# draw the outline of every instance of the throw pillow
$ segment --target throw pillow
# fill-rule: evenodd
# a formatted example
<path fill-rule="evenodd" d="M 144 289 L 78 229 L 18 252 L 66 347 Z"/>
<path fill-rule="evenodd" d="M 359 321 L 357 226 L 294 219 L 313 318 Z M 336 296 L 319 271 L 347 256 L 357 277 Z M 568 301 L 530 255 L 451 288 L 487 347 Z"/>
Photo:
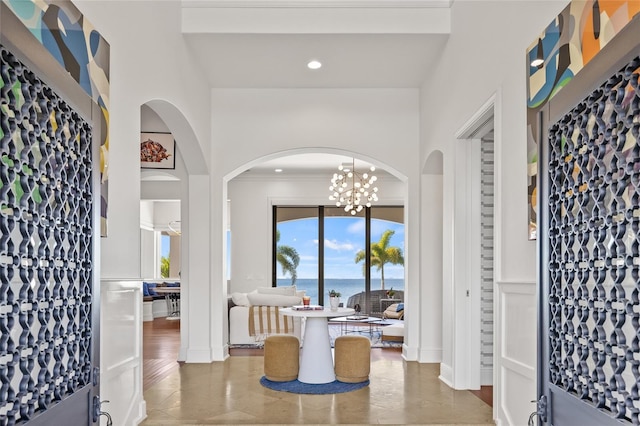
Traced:
<path fill-rule="evenodd" d="M 291 306 L 301 304 L 301 299 L 296 296 L 273 294 L 264 294 L 259 292 L 257 293 L 248 293 L 247 296 L 251 305 L 258 306 Z"/>
<path fill-rule="evenodd" d="M 143 296 L 146 297 L 151 296 L 149 292 L 149 283 L 145 282 L 143 282 L 143 288 L 142 286 L 143 292 Z"/>
<path fill-rule="evenodd" d="M 257 292 L 261 294 L 272 294 L 279 295 L 296 296 L 296 286 L 281 286 L 279 287 L 261 287 L 257 288 Z"/>
<path fill-rule="evenodd" d="M 235 292 L 231 294 L 231 296 L 232 300 L 235 305 L 240 306 L 250 306 L 250 303 L 246 293 Z"/>
<path fill-rule="evenodd" d="M 400 312 L 400 311 L 404 310 L 404 303 L 399 303 L 397 307 L 396 308 L 396 312 Z"/>
<path fill-rule="evenodd" d="M 148 283 L 148 291 L 150 296 L 157 296 L 158 294 L 156 291 L 157 283 Z"/>

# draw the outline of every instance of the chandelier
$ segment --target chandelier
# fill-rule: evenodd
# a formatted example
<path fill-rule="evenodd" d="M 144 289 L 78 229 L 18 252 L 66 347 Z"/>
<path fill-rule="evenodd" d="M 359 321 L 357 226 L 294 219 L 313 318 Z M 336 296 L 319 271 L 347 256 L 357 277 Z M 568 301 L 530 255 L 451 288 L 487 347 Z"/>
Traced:
<path fill-rule="evenodd" d="M 361 174 L 355 171 L 355 160 L 350 164 L 342 164 L 338 167 L 339 172 L 333 174 L 329 189 L 333 194 L 328 198 L 335 202 L 336 206 L 340 207 L 344 206 L 344 211 L 355 215 L 365 207 L 371 207 L 371 201 L 378 201 L 378 188 L 374 185 L 377 179 L 373 174 L 375 167 L 371 166 L 370 170 L 371 174 L 366 172 Z"/>
<path fill-rule="evenodd" d="M 169 222 L 168 223 L 168 227 L 170 230 L 172 232 L 177 235 L 181 235 L 181 221 L 179 220 L 174 220 Z"/>

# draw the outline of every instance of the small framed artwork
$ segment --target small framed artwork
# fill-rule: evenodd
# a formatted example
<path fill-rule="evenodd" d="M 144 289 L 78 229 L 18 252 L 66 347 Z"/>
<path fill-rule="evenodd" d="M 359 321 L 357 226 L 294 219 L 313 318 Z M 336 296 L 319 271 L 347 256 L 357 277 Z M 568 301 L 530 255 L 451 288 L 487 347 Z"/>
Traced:
<path fill-rule="evenodd" d="M 146 169 L 175 169 L 175 141 L 171 133 L 148 133 L 142 132 L 140 139 L 140 160 L 141 168 Z"/>

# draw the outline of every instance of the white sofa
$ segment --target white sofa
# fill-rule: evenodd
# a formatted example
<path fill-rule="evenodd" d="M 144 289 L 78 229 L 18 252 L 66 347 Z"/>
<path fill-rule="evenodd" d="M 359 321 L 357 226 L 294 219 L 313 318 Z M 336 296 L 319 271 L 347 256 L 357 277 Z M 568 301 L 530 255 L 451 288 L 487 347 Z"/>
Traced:
<path fill-rule="evenodd" d="M 304 292 L 297 292 L 295 286 L 289 287 L 265 287 L 259 288 L 249 293 L 232 293 L 229 311 L 229 345 L 261 345 L 266 335 L 249 336 L 249 316 L 250 306 L 272 306 L 285 307 L 302 304 L 301 298 Z M 293 317 L 293 331 L 287 334 L 293 334 L 301 340 L 302 332 L 302 322 L 300 317 Z"/>
<path fill-rule="evenodd" d="M 229 312 L 229 344 L 234 345 L 261 345 L 265 336 L 249 336 L 249 306 L 233 306 Z M 293 334 L 301 341 L 301 327 L 302 329 L 301 318 L 297 317 L 294 317 L 294 323 L 293 332 L 288 334 Z"/>
<path fill-rule="evenodd" d="M 386 322 L 392 324 L 382 327 L 382 332 L 381 341 L 404 342 L 404 320 L 387 319 Z"/>

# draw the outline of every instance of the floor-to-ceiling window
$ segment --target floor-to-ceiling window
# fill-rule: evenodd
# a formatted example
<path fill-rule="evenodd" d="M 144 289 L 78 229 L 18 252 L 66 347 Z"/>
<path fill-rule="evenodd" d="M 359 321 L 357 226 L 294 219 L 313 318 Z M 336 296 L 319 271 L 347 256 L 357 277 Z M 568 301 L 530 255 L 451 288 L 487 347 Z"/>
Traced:
<path fill-rule="evenodd" d="M 345 212 L 343 208 L 333 207 L 324 207 L 324 246 L 324 297 L 326 302 L 329 291 L 334 290 L 341 294 L 341 303 L 346 304 L 350 296 L 366 291 L 366 287 L 364 271 L 365 262 L 355 263 L 355 254 L 360 250 L 364 249 L 366 236 L 365 230 L 366 226 L 365 210 L 355 215 Z"/>
<path fill-rule="evenodd" d="M 319 233 L 319 207 L 274 207 L 274 234 L 273 239 L 275 249 L 273 253 L 273 285 L 289 285 L 294 284 L 301 289 L 304 289 L 311 298 L 313 304 L 319 303 L 319 276 L 320 254 L 318 249 Z"/>
<path fill-rule="evenodd" d="M 315 304 L 326 304 L 330 289 L 341 293 L 341 300 L 344 306 L 360 304 L 364 312 L 380 315 L 383 309 L 383 299 L 403 299 L 404 283 L 404 232 L 403 207 L 371 207 L 353 215 L 346 213 L 343 209 L 334 207 L 276 207 L 273 211 L 274 224 L 273 233 L 274 248 L 273 255 L 273 285 L 296 285 L 299 290 L 305 290 Z M 368 241 L 370 251 L 366 250 Z"/>

